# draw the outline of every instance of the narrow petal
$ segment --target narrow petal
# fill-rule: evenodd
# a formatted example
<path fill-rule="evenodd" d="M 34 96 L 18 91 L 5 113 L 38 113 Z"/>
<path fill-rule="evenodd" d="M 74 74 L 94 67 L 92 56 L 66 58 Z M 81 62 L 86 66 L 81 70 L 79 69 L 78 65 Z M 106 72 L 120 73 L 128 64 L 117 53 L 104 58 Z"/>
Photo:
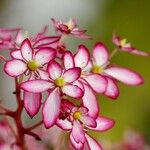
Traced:
<path fill-rule="evenodd" d="M 109 58 L 108 54 L 108 50 L 104 44 L 99 42 L 98 44 L 97 42 L 93 50 L 93 57 L 97 65 L 101 65 L 99 66 L 106 64 L 108 61 L 108 56 Z"/>
<path fill-rule="evenodd" d="M 38 50 L 35 56 L 36 61 L 40 63 L 42 65 L 46 64 L 47 63 L 53 59 L 54 59 L 56 54 L 56 50 L 52 48 L 48 47 L 49 48 L 40 48 L 39 52 Z"/>
<path fill-rule="evenodd" d="M 41 104 L 42 95 L 40 93 L 36 93 L 24 92 L 24 99 L 23 97 L 24 102 L 24 106 L 27 112 L 31 118 L 35 116 L 38 112 L 40 108 Z"/>
<path fill-rule="evenodd" d="M 90 150 L 102 150 L 102 147 L 101 146 L 96 140 L 92 138 L 87 134 L 85 134 L 86 139 Z"/>
<path fill-rule="evenodd" d="M 23 60 L 23 58 L 21 54 L 21 51 L 19 50 L 12 50 L 14 51 L 10 51 L 12 52 L 10 53 L 12 57 L 13 58 Z"/>
<path fill-rule="evenodd" d="M 87 116 L 83 116 L 82 115 L 81 120 L 86 126 L 91 127 L 96 127 L 96 123 L 95 119 L 91 117 L 86 115 Z"/>
<path fill-rule="evenodd" d="M 50 128 L 51 127 L 55 124 L 60 112 L 61 99 L 60 96 L 59 89 L 55 88 L 50 94 L 44 104 L 43 109 L 43 120 L 46 128 Z"/>
<path fill-rule="evenodd" d="M 104 95 L 108 96 L 109 98 L 116 99 L 119 95 L 119 89 L 116 83 L 113 79 L 111 79 L 108 77 L 106 77 L 107 81 L 107 87 L 105 93 L 104 91 Z"/>
<path fill-rule="evenodd" d="M 84 45 L 80 45 L 78 49 L 78 51 L 75 56 L 74 59 L 76 68 L 77 67 L 84 68 L 88 63 L 90 56 L 89 58 L 90 55 L 88 50 Z"/>
<path fill-rule="evenodd" d="M 21 47 L 21 53 L 24 59 L 28 61 L 32 59 L 33 54 L 33 50 L 30 42 L 28 39 L 26 39 L 22 42 Z"/>
<path fill-rule="evenodd" d="M 96 120 L 97 126 L 94 128 L 88 128 L 95 131 L 99 131 L 102 132 L 110 129 L 114 126 L 115 122 L 115 121 L 106 117 L 98 117 Z"/>
<path fill-rule="evenodd" d="M 62 75 L 62 69 L 60 65 L 61 64 L 59 64 L 55 61 L 51 61 L 48 66 L 48 71 L 50 75 L 50 77 L 54 80 L 58 78 Z"/>
<path fill-rule="evenodd" d="M 32 81 L 27 81 L 21 84 L 20 87 L 22 89 L 26 91 L 36 93 L 40 93 L 46 91 L 52 87 L 53 85 L 54 84 L 49 81 L 45 80 L 30 80 Z"/>
<path fill-rule="evenodd" d="M 59 119 L 57 119 L 57 123 L 56 121 L 57 126 L 64 130 L 71 130 L 72 128 L 72 123 L 66 119 L 65 120 Z"/>
<path fill-rule="evenodd" d="M 80 143 L 85 143 L 86 139 L 85 138 L 85 134 L 83 130 L 83 128 L 80 122 L 79 121 L 75 121 L 73 122 L 72 135 L 74 139 L 77 143 L 82 142 Z"/>
<path fill-rule="evenodd" d="M 64 65 L 64 66 L 66 70 L 70 68 L 73 68 L 75 64 L 74 63 L 73 56 L 71 52 L 69 51 L 65 52 L 63 59 Z"/>
<path fill-rule="evenodd" d="M 100 93 L 101 93 L 105 92 L 107 84 L 107 80 L 102 76 L 98 74 L 91 74 L 89 75 L 88 75 L 84 78 L 95 92 Z"/>
<path fill-rule="evenodd" d="M 83 150 L 83 148 L 84 144 L 80 142 L 78 144 L 73 137 L 72 132 L 70 135 L 70 140 L 73 147 L 78 150 Z"/>
<path fill-rule="evenodd" d="M 27 67 L 25 63 L 24 62 L 20 60 L 14 59 L 15 60 L 7 61 L 4 67 L 4 71 L 9 75 L 13 77 L 16 77 L 22 74 L 26 71 Z"/>
<path fill-rule="evenodd" d="M 105 70 L 105 73 L 118 80 L 126 84 L 131 85 L 140 85 L 144 83 L 144 79 L 137 73 L 133 71 L 126 68 L 116 67 L 111 67 Z"/>
<path fill-rule="evenodd" d="M 69 96 L 75 98 L 81 98 L 82 97 L 84 93 L 83 92 L 79 87 L 75 85 L 68 84 L 66 85 L 62 88 L 63 93 L 64 93 Z"/>
<path fill-rule="evenodd" d="M 83 106 L 84 106 L 89 109 L 88 115 L 94 118 L 97 118 L 99 111 L 98 103 L 96 97 L 96 96 L 93 91 L 88 85 L 84 84 L 84 90 L 85 88 L 83 99 L 82 97 L 83 102 Z"/>
<path fill-rule="evenodd" d="M 150 56 L 150 53 L 149 53 L 135 49 L 134 48 L 131 52 L 130 50 L 130 53 L 141 56 Z"/>
<path fill-rule="evenodd" d="M 75 68 L 71 68 L 65 71 L 63 75 L 65 81 L 71 83 L 69 82 L 74 82 L 75 81 L 80 77 L 81 73 L 81 69 L 78 67 L 73 67 Z"/>

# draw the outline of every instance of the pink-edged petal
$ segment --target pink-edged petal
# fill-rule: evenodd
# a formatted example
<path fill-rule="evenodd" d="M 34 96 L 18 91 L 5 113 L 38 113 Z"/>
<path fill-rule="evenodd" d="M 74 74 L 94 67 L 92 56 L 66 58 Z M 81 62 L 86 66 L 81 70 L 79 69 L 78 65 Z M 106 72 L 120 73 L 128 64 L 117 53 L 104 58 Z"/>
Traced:
<path fill-rule="evenodd" d="M 116 46 L 120 46 L 120 44 L 121 38 L 118 36 L 114 34 L 113 33 L 112 41 Z"/>
<path fill-rule="evenodd" d="M 108 78 L 110 77 L 106 77 L 107 81 L 107 85 L 106 90 L 104 93 L 104 95 L 105 95 L 110 98 L 115 99 L 119 96 L 119 89 L 116 83 L 116 81 L 113 81 L 115 80 Z"/>
<path fill-rule="evenodd" d="M 59 94 L 59 89 L 57 88 L 55 88 L 50 94 L 44 104 L 43 109 L 43 120 L 46 128 L 50 128 L 51 127 L 55 124 L 60 112 L 61 101 L 60 92 Z"/>
<path fill-rule="evenodd" d="M 47 63 L 53 59 L 54 59 L 56 54 L 56 50 L 52 48 L 49 47 L 45 48 L 40 48 L 39 52 L 38 50 L 35 56 L 35 60 L 42 65 L 46 64 Z"/>
<path fill-rule="evenodd" d="M 144 83 L 144 79 L 137 73 L 131 70 L 126 68 L 116 67 L 111 67 L 107 69 L 104 71 L 104 72 L 110 76 L 126 84 L 131 85 L 140 85 Z"/>
<path fill-rule="evenodd" d="M 65 69 L 73 68 L 75 64 L 74 63 L 73 56 L 71 52 L 70 51 L 66 51 L 68 52 L 65 52 L 63 59 L 63 61 Z"/>
<path fill-rule="evenodd" d="M 78 144 L 73 137 L 72 132 L 70 135 L 70 140 L 73 147 L 77 150 L 83 150 L 84 144 L 80 142 Z"/>
<path fill-rule="evenodd" d="M 89 75 L 88 75 L 84 78 L 95 92 L 100 93 L 101 93 L 105 92 L 107 84 L 107 80 L 105 79 L 106 78 L 98 74 L 91 74 Z"/>
<path fill-rule="evenodd" d="M 51 78 L 54 80 L 58 78 L 62 75 L 62 69 L 60 65 L 61 64 L 59 64 L 55 61 L 51 61 L 48 66 L 48 73 L 49 73 Z"/>
<path fill-rule="evenodd" d="M 84 68 L 88 63 L 90 56 L 88 49 L 83 45 L 80 45 L 76 54 L 74 57 L 75 65 L 77 67 Z"/>
<path fill-rule="evenodd" d="M 40 76 L 40 79 L 48 80 L 49 79 L 49 75 L 48 72 L 45 71 L 41 69 L 38 69 L 38 72 Z"/>
<path fill-rule="evenodd" d="M 92 150 L 102 150 L 102 148 L 100 144 L 94 139 L 92 138 L 87 134 L 85 134 L 85 135 L 89 149 Z"/>
<path fill-rule="evenodd" d="M 107 63 L 108 61 L 108 57 L 109 57 L 108 53 L 108 49 L 107 48 L 103 43 L 99 42 L 98 44 L 97 42 L 93 50 L 93 57 L 95 61 L 96 64 L 101 66 Z"/>
<path fill-rule="evenodd" d="M 22 89 L 26 91 L 36 93 L 40 93 L 46 91 L 51 88 L 52 88 L 53 84 L 52 82 L 45 80 L 30 80 L 32 81 L 27 81 L 21 84 L 20 87 Z"/>
<path fill-rule="evenodd" d="M 24 106 L 27 112 L 31 118 L 35 116 L 38 112 L 40 108 L 41 104 L 42 95 L 40 93 L 36 93 L 24 92 L 24 99 L 23 97 L 24 101 Z"/>
<path fill-rule="evenodd" d="M 27 67 L 25 63 L 24 62 L 20 60 L 15 59 L 13 60 L 7 61 L 4 67 L 4 71 L 9 75 L 13 77 L 16 77 L 22 74 L 26 71 Z"/>
<path fill-rule="evenodd" d="M 12 50 L 14 51 L 10 51 L 12 52 L 10 53 L 12 57 L 13 58 L 23 60 L 23 58 L 21 54 L 21 51 L 19 50 Z"/>
<path fill-rule="evenodd" d="M 56 123 L 58 127 L 59 127 L 64 130 L 71 130 L 72 128 L 72 123 L 66 119 L 65 120 L 59 119 L 57 119 Z"/>
<path fill-rule="evenodd" d="M 91 117 L 86 115 L 87 116 L 83 116 L 82 115 L 81 120 L 86 126 L 91 127 L 96 127 L 96 123 L 95 119 Z"/>
<path fill-rule="evenodd" d="M 83 106 L 84 106 L 89 109 L 88 115 L 94 118 L 97 118 L 99 111 L 98 103 L 96 97 L 95 93 L 93 91 L 88 85 L 84 84 L 84 90 L 85 88 L 83 99 L 82 97 L 83 102 Z"/>
<path fill-rule="evenodd" d="M 76 81 L 80 76 L 81 74 L 81 68 L 77 67 L 73 67 L 75 68 L 71 68 L 65 71 L 63 75 L 65 81 L 69 83 L 72 82 Z"/>
<path fill-rule="evenodd" d="M 82 89 L 84 92 L 84 88 L 82 82 L 78 80 L 77 79 L 74 83 L 73 81 L 73 85 L 75 85 Z"/>
<path fill-rule="evenodd" d="M 85 143 L 86 139 L 85 138 L 85 134 L 83 130 L 83 128 L 80 122 L 78 121 L 73 121 L 73 125 L 72 132 L 71 132 L 74 139 L 77 143 L 82 142 L 80 143 Z"/>
<path fill-rule="evenodd" d="M 21 46 L 20 50 L 21 48 L 21 53 L 24 59 L 28 61 L 32 59 L 33 53 L 32 45 L 31 44 L 29 40 L 30 39 L 26 39 L 22 42 Z"/>
<path fill-rule="evenodd" d="M 131 52 L 130 50 L 130 53 L 141 56 L 150 56 L 150 53 L 149 53 L 135 49 L 134 48 Z"/>
<path fill-rule="evenodd" d="M 71 97 L 76 98 L 81 98 L 84 94 L 82 90 L 77 86 L 75 85 L 68 84 L 66 85 L 62 88 L 63 93 Z"/>
<path fill-rule="evenodd" d="M 89 129 L 96 131 L 98 131 L 102 132 L 110 129 L 114 126 L 115 122 L 115 121 L 106 117 L 98 117 L 96 120 L 97 126 L 94 128 L 89 127 Z"/>

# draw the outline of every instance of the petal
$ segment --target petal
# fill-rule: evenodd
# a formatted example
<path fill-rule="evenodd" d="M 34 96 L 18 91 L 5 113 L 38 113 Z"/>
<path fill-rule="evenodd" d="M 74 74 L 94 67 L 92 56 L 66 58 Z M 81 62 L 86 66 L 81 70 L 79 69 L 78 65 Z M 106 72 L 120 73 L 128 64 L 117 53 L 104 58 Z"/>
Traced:
<path fill-rule="evenodd" d="M 55 88 L 50 94 L 44 104 L 43 109 L 43 120 L 46 128 L 50 128 L 51 127 L 55 124 L 60 112 L 61 99 L 60 96 L 59 89 L 57 88 Z"/>
<path fill-rule="evenodd" d="M 109 58 L 108 54 L 108 50 L 104 44 L 100 42 L 98 44 L 97 42 L 93 50 L 93 57 L 96 63 L 96 64 L 101 66 L 107 63 L 108 61 L 108 56 Z"/>
<path fill-rule="evenodd" d="M 101 93 L 105 92 L 107 84 L 107 80 L 102 76 L 98 74 L 91 74 L 89 75 L 88 75 L 84 78 L 95 92 L 100 93 Z"/>
<path fill-rule="evenodd" d="M 106 90 L 104 93 L 104 95 L 108 96 L 109 98 L 116 99 L 119 95 L 119 89 L 116 83 L 113 79 L 111 79 L 108 77 L 106 77 L 107 81 L 107 85 Z"/>
<path fill-rule="evenodd" d="M 41 79 L 48 80 L 49 79 L 49 75 L 48 72 L 45 71 L 41 69 L 38 69 L 38 73 L 39 73 Z"/>
<path fill-rule="evenodd" d="M 96 97 L 95 93 L 93 91 L 88 85 L 84 84 L 84 90 L 85 88 L 83 99 L 82 97 L 83 102 L 83 106 L 87 108 L 88 108 L 89 112 L 88 111 L 88 115 L 94 118 L 97 118 L 99 111 L 98 103 Z"/>
<path fill-rule="evenodd" d="M 68 84 L 66 85 L 62 88 L 63 93 L 64 93 L 69 96 L 75 98 L 81 98 L 82 97 L 84 93 L 83 92 L 79 87 L 75 85 Z"/>
<path fill-rule="evenodd" d="M 78 67 L 73 67 L 75 68 L 71 68 L 65 71 L 63 75 L 65 81 L 71 83 L 69 82 L 74 82 L 75 81 L 80 77 L 81 73 L 81 69 Z"/>
<path fill-rule="evenodd" d="M 84 68 L 88 63 L 90 56 L 88 49 L 83 45 L 80 45 L 78 49 L 78 51 L 75 56 L 74 59 L 76 68 L 77 67 Z"/>
<path fill-rule="evenodd" d="M 91 117 L 86 115 L 87 116 L 83 116 L 82 115 L 81 120 L 86 126 L 91 127 L 96 127 L 96 123 L 95 119 Z"/>
<path fill-rule="evenodd" d="M 48 66 L 48 71 L 50 75 L 50 77 L 54 80 L 58 78 L 62 75 L 62 69 L 60 65 L 61 64 L 59 64 L 55 61 L 51 61 Z"/>
<path fill-rule="evenodd" d="M 32 59 L 33 54 L 33 50 L 30 42 L 29 39 L 26 39 L 22 42 L 21 47 L 21 53 L 24 59 L 28 61 Z"/>
<path fill-rule="evenodd" d="M 21 54 L 21 51 L 19 50 L 12 50 L 14 51 L 10 51 L 12 52 L 10 53 L 12 57 L 13 58 L 23 60 L 23 58 Z"/>
<path fill-rule="evenodd" d="M 102 150 L 102 147 L 101 146 L 96 140 L 92 138 L 87 134 L 85 134 L 86 139 L 90 150 Z"/>
<path fill-rule="evenodd" d="M 25 63 L 24 62 L 20 60 L 14 59 L 15 60 L 7 61 L 4 67 L 4 71 L 9 75 L 13 77 L 16 77 L 22 74 L 26 71 L 27 67 Z"/>
<path fill-rule="evenodd" d="M 114 126 L 115 122 L 115 121 L 106 117 L 98 117 L 96 120 L 97 126 L 94 128 L 89 127 L 89 129 L 96 131 L 98 131 L 102 132 L 110 129 Z"/>
<path fill-rule="evenodd" d="M 27 112 L 31 118 L 35 116 L 38 112 L 40 108 L 41 104 L 42 95 L 38 93 L 36 93 L 24 92 L 24 99 L 23 97 L 24 101 L 24 106 Z"/>
<path fill-rule="evenodd" d="M 104 72 L 114 78 L 126 84 L 131 85 L 140 85 L 144 83 L 144 79 L 137 73 L 126 68 L 116 67 L 111 67 L 107 69 L 104 71 Z"/>
<path fill-rule="evenodd" d="M 150 53 L 149 53 L 135 49 L 134 48 L 131 52 L 130 50 L 130 53 L 135 54 L 141 56 L 150 56 Z"/>
<path fill-rule="evenodd" d="M 70 51 L 66 51 L 68 52 L 65 52 L 63 59 L 63 61 L 65 69 L 73 68 L 75 64 L 74 63 L 73 56 L 71 52 Z"/>
<path fill-rule="evenodd" d="M 73 137 L 72 132 L 70 135 L 70 140 L 73 147 L 78 150 L 83 150 L 83 148 L 84 144 L 80 142 L 78 144 Z"/>
<path fill-rule="evenodd" d="M 72 135 L 74 139 L 77 143 L 82 142 L 80 143 L 85 143 L 86 139 L 85 138 L 85 134 L 83 130 L 83 128 L 80 122 L 78 121 L 73 121 Z"/>
<path fill-rule="evenodd" d="M 21 84 L 20 87 L 22 89 L 26 91 L 36 93 L 40 93 L 46 91 L 52 87 L 53 85 L 53 83 L 49 81 L 45 80 L 30 80 L 32 81 L 27 81 Z"/>
<path fill-rule="evenodd" d="M 49 48 L 40 48 L 39 52 L 38 50 L 35 56 L 35 60 L 41 64 L 42 65 L 46 64 L 47 63 L 53 59 L 54 59 L 56 54 L 56 50 L 52 48 L 48 47 Z"/>
<path fill-rule="evenodd" d="M 65 120 L 59 119 L 57 119 L 57 123 L 56 121 L 58 127 L 59 127 L 64 130 L 71 130 L 72 128 L 72 123 L 66 119 Z"/>

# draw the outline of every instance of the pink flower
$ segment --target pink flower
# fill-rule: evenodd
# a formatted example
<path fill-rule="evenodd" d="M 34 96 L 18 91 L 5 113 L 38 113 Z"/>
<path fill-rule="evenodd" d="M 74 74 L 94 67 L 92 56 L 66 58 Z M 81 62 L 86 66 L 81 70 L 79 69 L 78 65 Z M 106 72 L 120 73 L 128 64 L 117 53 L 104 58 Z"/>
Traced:
<path fill-rule="evenodd" d="M 69 34 L 74 36 L 75 37 L 85 39 L 90 39 L 90 37 L 85 34 L 86 30 L 81 29 L 77 28 L 77 25 L 75 20 L 74 19 L 70 19 L 67 23 L 64 23 L 60 21 L 57 21 L 53 18 L 51 19 L 53 23 L 56 30 L 57 31 L 58 31 L 63 34 L 67 34 L 67 35 Z"/>
<path fill-rule="evenodd" d="M 127 43 L 127 40 L 124 38 L 119 37 L 121 36 L 113 35 L 112 41 L 118 49 L 119 49 L 125 52 L 129 52 L 129 53 L 138 55 L 143 56 L 149 56 L 149 53 L 144 52 L 137 49 L 133 47 L 132 47 L 130 43 Z"/>
<path fill-rule="evenodd" d="M 88 129 L 96 131 L 104 131 L 109 129 L 113 127 L 114 125 L 114 121 L 105 117 L 99 116 L 97 118 L 93 118 L 88 112 L 88 109 L 85 107 L 77 107 L 73 104 L 72 103 L 67 101 L 68 100 L 63 100 L 62 105 L 62 110 L 60 114 L 59 119 L 57 119 L 57 125 L 64 130 L 66 130 L 70 132 L 70 139 L 71 143 L 75 149 L 79 149 L 79 150 L 83 149 L 85 143 L 87 143 L 90 150 L 100 150 L 102 149 L 99 143 L 94 139 L 90 137 L 88 133 L 87 134 Z M 90 100 L 90 97 L 89 98 Z"/>
<path fill-rule="evenodd" d="M 34 93 L 40 93 L 45 91 L 50 90 L 50 93 L 47 99 L 44 104 L 43 109 L 43 118 L 46 128 L 49 128 L 54 125 L 55 122 L 58 116 L 60 111 L 61 97 L 62 94 L 65 94 L 71 97 L 76 98 L 81 98 L 83 95 L 83 91 L 78 86 L 74 85 L 73 86 L 73 82 L 77 80 L 79 78 L 81 71 L 81 69 L 77 67 L 71 68 L 67 70 L 63 70 L 61 66 L 55 61 L 51 61 L 48 66 L 49 79 L 45 80 L 34 80 L 25 82 L 21 84 L 21 88 L 26 91 Z"/>

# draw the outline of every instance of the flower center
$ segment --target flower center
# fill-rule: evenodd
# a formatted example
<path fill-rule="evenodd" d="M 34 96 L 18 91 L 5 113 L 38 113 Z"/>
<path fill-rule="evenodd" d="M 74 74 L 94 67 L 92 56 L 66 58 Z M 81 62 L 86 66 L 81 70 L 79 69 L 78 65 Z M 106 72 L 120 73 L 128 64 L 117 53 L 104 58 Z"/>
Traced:
<path fill-rule="evenodd" d="M 122 39 L 120 42 L 121 47 L 124 47 L 127 43 L 127 39 Z"/>
<path fill-rule="evenodd" d="M 40 65 L 36 60 L 32 60 L 27 63 L 27 67 L 32 71 L 34 71 L 38 69 Z"/>
<path fill-rule="evenodd" d="M 73 115 L 73 118 L 76 120 L 80 120 L 82 116 L 82 113 L 80 111 L 76 111 Z"/>
<path fill-rule="evenodd" d="M 55 85 L 59 87 L 63 87 L 65 85 L 65 81 L 64 78 L 60 77 L 61 78 L 58 78 L 54 81 Z"/>
<path fill-rule="evenodd" d="M 97 65 L 93 65 L 92 70 L 91 68 L 91 72 L 100 74 L 101 73 L 103 72 L 103 68 L 101 66 Z"/>

